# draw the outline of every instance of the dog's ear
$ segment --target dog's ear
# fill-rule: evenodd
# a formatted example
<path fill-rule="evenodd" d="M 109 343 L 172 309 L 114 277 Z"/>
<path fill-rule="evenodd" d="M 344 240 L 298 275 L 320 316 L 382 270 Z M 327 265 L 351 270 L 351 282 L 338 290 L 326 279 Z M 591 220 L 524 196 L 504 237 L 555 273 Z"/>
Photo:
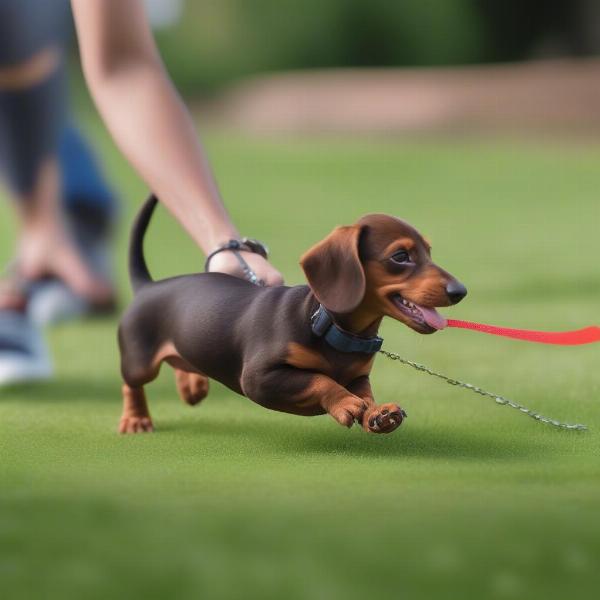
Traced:
<path fill-rule="evenodd" d="M 363 228 L 359 225 L 337 227 L 323 240 L 307 251 L 301 258 L 300 262 L 312 290 L 319 302 L 332 312 L 341 313 L 349 313 L 359 305 L 365 295 L 365 276 L 362 264 L 359 257 L 359 240 Z"/>

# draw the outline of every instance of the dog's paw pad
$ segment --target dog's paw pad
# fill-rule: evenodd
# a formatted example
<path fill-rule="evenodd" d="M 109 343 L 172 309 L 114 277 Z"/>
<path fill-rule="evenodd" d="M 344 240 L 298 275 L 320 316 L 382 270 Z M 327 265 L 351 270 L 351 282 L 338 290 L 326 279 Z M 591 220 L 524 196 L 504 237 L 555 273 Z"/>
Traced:
<path fill-rule="evenodd" d="M 390 433 L 400 426 L 407 416 L 406 412 L 403 409 L 396 405 L 391 405 L 387 404 L 376 408 L 380 409 L 372 413 L 368 416 L 367 425 L 368 430 L 373 433 Z"/>

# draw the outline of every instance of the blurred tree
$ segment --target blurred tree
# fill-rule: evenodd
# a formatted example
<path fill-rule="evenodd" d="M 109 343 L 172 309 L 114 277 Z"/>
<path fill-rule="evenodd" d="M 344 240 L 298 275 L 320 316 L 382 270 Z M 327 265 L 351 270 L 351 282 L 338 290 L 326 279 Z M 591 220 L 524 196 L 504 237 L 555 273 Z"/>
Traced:
<path fill-rule="evenodd" d="M 294 0 L 199 0 L 187 2 L 181 23 L 175 28 L 157 33 L 161 50 L 172 76 L 184 92 L 207 91 L 231 79 L 260 71 L 354 65 L 385 66 L 469 63 L 479 60 L 483 43 L 480 37 L 482 26 L 473 0 L 405 0 L 399 2 L 384 0 L 305 0 L 300 3 Z"/>
<path fill-rule="evenodd" d="M 474 0 L 482 16 L 485 32 L 484 59 L 495 61 L 506 61 L 523 59 L 533 55 L 558 56 L 573 55 L 578 56 L 596 54 L 600 52 L 600 3 L 595 0 L 547 0 L 542 3 L 535 0 Z"/>
<path fill-rule="evenodd" d="M 341 66 L 415 66 L 461 64 L 522 59 L 534 55 L 590 54 L 600 52 L 600 3 L 596 0 L 548 0 L 542 3 L 534 0 L 346 0 L 198 0 L 188 0 L 180 24 L 157 35 L 163 55 L 173 78 L 184 93 L 208 92 L 222 84 L 238 77 L 264 71 Z"/>

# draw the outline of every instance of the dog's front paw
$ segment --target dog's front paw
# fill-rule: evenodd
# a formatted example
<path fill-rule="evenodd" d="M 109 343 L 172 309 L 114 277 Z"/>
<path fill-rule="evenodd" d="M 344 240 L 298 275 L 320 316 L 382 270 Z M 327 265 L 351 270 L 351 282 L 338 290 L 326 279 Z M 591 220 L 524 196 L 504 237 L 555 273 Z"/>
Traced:
<path fill-rule="evenodd" d="M 381 405 L 375 405 L 368 410 L 364 415 L 363 420 L 363 427 L 366 431 L 374 433 L 390 433 L 400 426 L 407 415 L 405 411 L 396 404 L 389 403 Z"/>
<path fill-rule="evenodd" d="M 361 422 L 366 408 L 366 403 L 360 398 L 356 396 L 348 396 L 337 402 L 328 409 L 329 414 L 339 423 L 344 426 L 349 428 L 353 425 L 355 421 Z"/>
<path fill-rule="evenodd" d="M 124 416 L 121 419 L 119 425 L 119 434 L 129 434 L 136 433 L 153 432 L 153 424 L 151 418 L 148 416 Z"/>

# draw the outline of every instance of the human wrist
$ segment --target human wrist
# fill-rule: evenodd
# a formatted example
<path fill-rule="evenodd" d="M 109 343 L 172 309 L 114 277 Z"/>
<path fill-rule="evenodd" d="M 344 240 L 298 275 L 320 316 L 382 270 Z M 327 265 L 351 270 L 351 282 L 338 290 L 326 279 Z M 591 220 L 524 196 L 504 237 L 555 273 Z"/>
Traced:
<path fill-rule="evenodd" d="M 258 240 L 251 238 L 244 237 L 242 238 L 232 238 L 217 246 L 211 251 L 207 255 L 205 263 L 205 270 L 208 271 L 211 260 L 215 257 L 224 252 L 232 252 L 238 256 L 238 260 L 240 260 L 239 255 L 240 252 L 259 255 L 266 260 L 268 259 L 268 249 L 266 245 Z"/>
<path fill-rule="evenodd" d="M 232 239 L 240 239 L 240 234 L 236 227 L 227 219 L 217 217 L 205 222 L 204 232 L 199 235 L 198 243 L 206 255 L 226 243 Z"/>
<path fill-rule="evenodd" d="M 209 237 L 209 241 L 204 248 L 205 253 L 207 254 L 227 244 L 232 240 L 240 240 L 241 238 L 239 232 L 235 229 L 228 230 L 222 230 L 215 233 Z"/>

